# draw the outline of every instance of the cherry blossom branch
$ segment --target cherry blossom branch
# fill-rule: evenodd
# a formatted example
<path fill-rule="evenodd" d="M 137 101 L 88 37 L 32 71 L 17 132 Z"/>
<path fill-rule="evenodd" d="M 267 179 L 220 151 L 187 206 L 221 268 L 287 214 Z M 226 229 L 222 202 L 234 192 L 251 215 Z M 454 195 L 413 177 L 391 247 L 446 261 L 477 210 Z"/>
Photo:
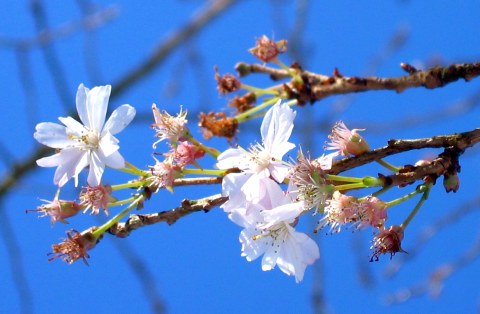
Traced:
<path fill-rule="evenodd" d="M 380 176 L 384 181 L 386 186 L 397 185 L 395 186 L 407 185 L 428 176 L 438 177 L 444 173 L 451 167 L 458 167 L 458 157 L 464 149 L 480 142 L 480 129 L 476 129 L 469 132 L 411 140 L 389 140 L 387 146 L 370 151 L 358 156 L 340 160 L 334 163 L 331 170 L 325 173 L 336 174 L 354 168 L 385 157 L 415 149 L 430 148 L 446 148 L 444 152 L 427 165 L 413 167 L 405 167 L 402 172 L 386 176 Z M 181 218 L 194 212 L 203 211 L 207 212 L 213 208 L 226 202 L 229 199 L 218 194 L 198 200 L 183 200 L 181 206 L 174 209 L 157 213 L 144 215 L 132 214 L 125 223 L 118 223 L 109 229 L 110 233 L 119 237 L 127 237 L 132 231 L 145 226 L 161 222 L 165 222 L 171 225 Z M 174 186 L 179 186 L 199 184 L 218 184 L 222 183 L 222 177 L 209 177 L 207 178 L 184 178 L 174 180 Z"/>
<path fill-rule="evenodd" d="M 392 90 L 399 93 L 409 88 L 422 87 L 429 89 L 439 88 L 456 81 L 462 79 L 469 81 L 480 75 L 480 62 L 473 63 L 455 64 L 444 67 L 439 66 L 420 71 L 407 64 L 402 63 L 401 67 L 410 74 L 403 76 L 390 78 L 374 77 L 349 77 L 341 75 L 339 71 L 335 70 L 332 76 L 322 75 L 306 71 L 301 71 L 301 77 L 309 88 L 305 89 L 298 97 L 301 103 L 314 102 L 333 95 L 345 94 L 375 90 Z M 241 77 L 254 73 L 258 73 L 269 74 L 273 80 L 279 80 L 292 76 L 285 70 L 258 64 L 254 64 L 238 63 L 235 67 Z M 291 83 L 286 84 L 289 89 L 296 89 Z M 281 89 L 285 85 L 275 87 Z"/>
<path fill-rule="evenodd" d="M 219 194 L 196 200 L 192 200 L 184 199 L 181 203 L 181 205 L 174 209 L 157 213 L 140 215 L 138 214 L 132 214 L 126 222 L 117 223 L 111 227 L 108 231 L 112 234 L 123 238 L 128 236 L 130 232 L 139 228 L 154 224 L 161 222 L 165 222 L 170 225 L 174 223 L 179 219 L 192 213 L 200 211 L 209 212 L 211 209 L 224 203 L 228 200 L 228 197 L 224 197 Z"/>

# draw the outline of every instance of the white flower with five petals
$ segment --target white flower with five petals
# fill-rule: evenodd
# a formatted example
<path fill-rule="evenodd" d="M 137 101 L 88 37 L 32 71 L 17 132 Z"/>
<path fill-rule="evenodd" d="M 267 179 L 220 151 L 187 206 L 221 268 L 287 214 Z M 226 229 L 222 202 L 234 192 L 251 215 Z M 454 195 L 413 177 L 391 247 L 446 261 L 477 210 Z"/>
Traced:
<path fill-rule="evenodd" d="M 76 107 L 82 124 L 71 117 L 58 117 L 63 125 L 48 122 L 37 124 L 34 138 L 39 142 L 45 145 L 59 150 L 57 154 L 37 160 L 38 165 L 44 167 L 57 167 L 54 177 L 54 183 L 61 187 L 72 177 L 75 181 L 75 186 L 78 186 L 78 175 L 85 167 L 89 166 L 89 172 L 87 181 L 90 186 L 96 186 L 100 184 L 105 165 L 112 168 L 120 168 L 125 166 L 125 161 L 118 151 L 118 140 L 113 136 L 125 128 L 134 118 L 136 111 L 131 105 L 122 105 L 113 112 L 109 119 L 105 122 L 106 113 L 111 89 L 110 85 L 94 87 L 90 90 L 80 83 L 76 97 Z"/>

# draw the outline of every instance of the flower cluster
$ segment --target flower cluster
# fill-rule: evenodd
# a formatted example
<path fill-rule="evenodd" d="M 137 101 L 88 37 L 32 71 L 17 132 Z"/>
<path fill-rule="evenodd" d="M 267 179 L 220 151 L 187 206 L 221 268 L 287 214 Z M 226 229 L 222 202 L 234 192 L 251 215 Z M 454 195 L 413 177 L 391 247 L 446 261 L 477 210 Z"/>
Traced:
<path fill-rule="evenodd" d="M 289 192 L 283 192 L 279 184 L 283 182 L 289 173 L 289 165 L 282 161 L 283 156 L 296 146 L 288 141 L 293 129 L 293 121 L 296 113 L 286 104 L 279 101 L 267 112 L 261 126 L 262 144 L 256 143 L 247 150 L 240 148 L 228 149 L 218 157 L 217 167 L 221 169 L 239 168 L 242 173 L 231 173 L 225 176 L 222 185 L 222 194 L 230 198 L 222 207 L 232 221 L 244 228 L 240 235 L 240 241 L 242 245 L 242 254 L 249 262 L 262 255 L 262 270 L 271 270 L 277 265 L 284 273 L 295 276 L 297 282 L 302 280 L 306 267 L 319 258 L 319 249 L 316 243 L 304 233 L 299 233 L 294 228 L 305 209 L 304 202 L 295 200 Z"/>

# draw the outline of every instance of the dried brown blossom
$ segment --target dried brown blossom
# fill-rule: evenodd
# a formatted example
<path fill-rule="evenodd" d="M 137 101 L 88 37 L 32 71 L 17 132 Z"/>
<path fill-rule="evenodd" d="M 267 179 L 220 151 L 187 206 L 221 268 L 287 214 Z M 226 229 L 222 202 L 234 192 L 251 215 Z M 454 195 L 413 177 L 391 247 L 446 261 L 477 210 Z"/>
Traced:
<path fill-rule="evenodd" d="M 253 107 L 256 100 L 256 97 L 254 93 L 250 92 L 241 97 L 237 96 L 228 103 L 228 106 L 236 109 L 236 113 L 242 113 L 252 108 Z"/>
<path fill-rule="evenodd" d="M 209 139 L 213 136 L 226 137 L 229 141 L 235 137 L 238 127 L 238 123 L 236 119 L 231 117 L 227 117 L 224 112 L 213 113 L 213 112 L 206 114 L 202 112 L 199 116 L 199 126 L 203 128 L 202 132 L 205 139 Z"/>
<path fill-rule="evenodd" d="M 234 75 L 230 74 L 224 74 L 222 77 L 218 72 L 218 67 L 216 66 L 214 67 L 215 73 L 215 78 L 217 82 L 217 89 L 220 94 L 226 94 L 237 91 L 241 88 L 241 82 Z"/>
<path fill-rule="evenodd" d="M 100 238 L 96 238 L 92 233 L 98 228 L 93 227 L 88 229 L 81 233 L 75 230 L 71 230 L 67 231 L 67 237 L 62 243 L 58 244 L 53 244 L 52 247 L 53 252 L 48 254 L 53 256 L 47 260 L 51 261 L 57 258 L 61 258 L 61 259 L 69 264 L 71 264 L 79 259 L 83 259 L 84 263 L 88 265 L 86 258 L 90 257 L 87 251 L 91 250 L 99 242 Z"/>

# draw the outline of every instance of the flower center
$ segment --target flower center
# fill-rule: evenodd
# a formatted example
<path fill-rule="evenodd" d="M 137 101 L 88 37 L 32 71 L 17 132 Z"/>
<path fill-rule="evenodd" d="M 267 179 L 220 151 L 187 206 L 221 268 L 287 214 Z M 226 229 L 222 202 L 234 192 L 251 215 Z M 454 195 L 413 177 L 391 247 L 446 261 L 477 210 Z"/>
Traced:
<path fill-rule="evenodd" d="M 255 170 L 259 172 L 267 168 L 268 168 L 269 165 L 273 158 L 268 151 L 264 150 L 265 149 L 258 144 L 255 145 L 250 148 L 251 158 L 258 166 Z"/>
<path fill-rule="evenodd" d="M 99 132 L 86 129 L 85 130 L 80 136 L 73 135 L 75 134 L 70 134 L 68 135 L 69 139 L 77 141 L 80 145 L 81 149 L 90 150 L 96 150 L 99 148 L 100 136 Z"/>

